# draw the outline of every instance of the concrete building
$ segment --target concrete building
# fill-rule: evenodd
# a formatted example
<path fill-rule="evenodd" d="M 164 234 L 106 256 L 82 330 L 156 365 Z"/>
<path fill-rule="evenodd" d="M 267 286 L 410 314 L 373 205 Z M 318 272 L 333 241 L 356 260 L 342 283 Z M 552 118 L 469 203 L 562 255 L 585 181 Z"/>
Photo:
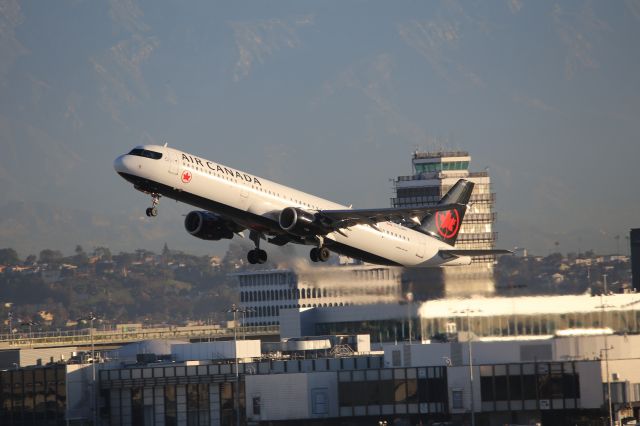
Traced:
<path fill-rule="evenodd" d="M 90 365 L 60 365 L 20 368 L 0 372 L 0 419 L 3 425 L 49 424 L 89 424 L 112 425 L 217 425 L 253 424 L 276 425 L 296 424 L 305 425 L 420 424 L 449 421 L 455 424 L 468 424 L 472 416 L 478 425 L 516 424 L 591 425 L 601 424 L 608 416 L 610 394 L 612 415 L 619 421 L 639 418 L 640 392 L 640 335 L 605 335 L 533 338 L 529 337 L 485 341 L 463 332 L 453 342 L 422 344 L 384 344 L 381 351 L 344 353 L 331 350 L 323 356 L 317 343 L 334 345 L 345 340 L 332 337 L 281 344 L 282 353 L 266 352 L 257 341 L 187 343 L 156 346 L 170 352 L 162 354 L 165 361 L 98 364 L 98 382 L 93 386 Z M 367 349 L 363 336 L 354 336 L 350 341 Z M 90 402 L 93 389 L 97 390 L 97 405 L 94 411 Z"/>
<path fill-rule="evenodd" d="M 504 297 L 431 300 L 423 303 L 402 303 L 379 305 L 358 305 L 343 309 L 332 307 L 323 307 L 299 309 L 283 309 L 280 314 L 280 337 L 290 337 L 369 333 L 375 348 L 378 343 L 441 340 L 445 340 L 459 332 L 471 331 L 479 337 L 506 339 L 521 337 L 537 338 L 572 333 L 582 334 L 601 333 L 603 328 L 618 334 L 640 334 L 640 292 L 600 296 L 582 295 L 531 297 Z"/>
<path fill-rule="evenodd" d="M 0 350 L 0 369 L 6 369 L 38 365 L 44 365 L 57 362 L 70 360 L 80 350 L 75 346 L 62 346 L 64 347 L 44 348 L 13 348 Z"/>
<path fill-rule="evenodd" d="M 579 334 L 600 333 L 605 329 L 618 334 L 640 334 L 640 293 L 628 293 L 597 296 L 585 295 L 522 297 L 506 297 L 434 300 L 423 303 L 419 310 L 421 334 L 423 339 L 469 331 L 480 337 L 495 338 L 534 337 L 558 335 L 569 333 Z"/>
<path fill-rule="evenodd" d="M 519 338 L 500 341 L 477 341 L 473 340 L 421 345 L 404 345 L 385 347 L 384 367 L 403 367 L 445 364 L 447 369 L 448 412 L 452 420 L 463 421 L 475 413 L 477 424 L 489 425 L 508 424 L 601 424 L 608 416 L 608 389 L 611 388 L 612 402 L 611 408 L 614 420 L 639 419 L 640 395 L 640 345 L 640 335 L 588 336 L 533 338 Z"/>
<path fill-rule="evenodd" d="M 475 186 L 456 244 L 460 249 L 490 249 L 495 247 L 496 233 L 492 230 L 496 215 L 494 211 L 495 195 L 491 189 L 491 181 L 487 171 L 477 172 L 469 172 L 471 157 L 468 152 L 459 151 L 453 152 L 421 152 L 415 151 L 412 158 L 412 175 L 398 176 L 394 181 L 395 197 L 390 200 L 393 207 L 434 206 L 446 192 L 461 178 L 474 182 Z M 452 268 L 443 268 L 437 278 L 442 282 L 443 292 L 439 297 L 458 297 L 470 295 L 492 295 L 496 289 L 492 271 L 496 259 L 492 256 L 474 257 L 471 265 Z M 427 284 L 434 286 L 433 277 L 429 277 Z"/>
<path fill-rule="evenodd" d="M 397 268 L 369 265 L 343 265 L 331 267 L 309 267 L 297 270 L 287 269 L 278 269 L 246 272 L 233 274 L 238 280 L 240 299 L 240 310 L 244 316 L 242 320 L 248 325 L 272 325 L 280 323 L 280 312 L 284 309 L 299 309 L 323 307 L 341 307 L 358 305 L 398 303 L 401 298 L 401 270 Z"/>
<path fill-rule="evenodd" d="M 98 414 L 93 411 L 92 397 L 93 393 L 91 368 L 89 364 L 79 365 L 52 364 L 45 366 L 35 366 L 9 369 L 0 371 L 0 424 L 5 425 L 78 425 L 85 424 Z"/>
<path fill-rule="evenodd" d="M 338 307 L 295 309 L 288 309 L 281 311 L 281 318 L 280 333 L 282 338 L 296 338 L 304 336 L 344 335 L 368 333 L 375 347 L 379 347 L 378 343 L 385 342 L 421 341 L 420 322 L 417 314 L 419 305 L 411 303 L 395 304 L 354 305 L 346 309 Z"/>

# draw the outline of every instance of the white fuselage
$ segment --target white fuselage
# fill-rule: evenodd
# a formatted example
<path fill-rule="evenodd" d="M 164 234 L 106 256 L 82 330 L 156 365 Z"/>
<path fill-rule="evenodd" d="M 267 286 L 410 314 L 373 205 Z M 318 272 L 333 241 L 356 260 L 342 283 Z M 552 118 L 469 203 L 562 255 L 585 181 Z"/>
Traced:
<path fill-rule="evenodd" d="M 144 187 L 154 187 L 161 194 L 222 215 L 246 228 L 265 233 L 284 233 L 277 221 L 281 211 L 288 207 L 295 207 L 311 212 L 322 210 L 337 210 L 350 208 L 256 176 L 165 146 L 147 145 L 140 148 L 162 153 L 161 160 L 126 154 L 116 158 L 114 165 L 116 171 L 128 180 L 144 182 L 139 189 L 154 192 Z M 457 265 L 470 263 L 470 258 L 466 256 L 446 259 L 438 255 L 440 250 L 452 249 L 449 245 L 427 235 L 392 222 L 380 222 L 374 226 L 366 225 L 357 225 L 341 230 L 344 235 L 334 231 L 324 237 L 336 243 L 332 250 L 340 252 L 338 248 L 342 246 L 385 259 L 391 263 L 408 267 L 430 267 L 442 265 Z"/>

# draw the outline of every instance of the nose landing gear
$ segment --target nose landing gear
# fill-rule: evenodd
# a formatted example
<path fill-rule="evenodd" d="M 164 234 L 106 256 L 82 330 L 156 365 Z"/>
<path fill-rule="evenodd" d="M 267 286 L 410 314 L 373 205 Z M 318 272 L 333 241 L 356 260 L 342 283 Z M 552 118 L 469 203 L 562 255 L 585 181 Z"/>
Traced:
<path fill-rule="evenodd" d="M 158 215 L 158 211 L 157 206 L 159 203 L 160 195 L 156 193 L 152 193 L 151 195 L 152 199 L 152 206 L 146 209 L 146 215 L 149 217 L 155 217 Z"/>

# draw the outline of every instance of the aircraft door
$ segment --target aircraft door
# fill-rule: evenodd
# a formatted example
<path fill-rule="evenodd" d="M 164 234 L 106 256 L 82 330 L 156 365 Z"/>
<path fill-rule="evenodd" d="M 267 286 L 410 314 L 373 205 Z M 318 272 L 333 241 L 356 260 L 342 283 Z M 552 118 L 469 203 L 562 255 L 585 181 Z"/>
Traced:
<path fill-rule="evenodd" d="M 249 192 L 247 188 L 243 184 L 241 188 L 240 189 L 240 203 L 241 207 L 246 209 L 248 207 L 249 201 Z"/>
<path fill-rule="evenodd" d="M 168 150 L 168 154 L 167 158 L 169 162 L 169 173 L 176 175 L 178 174 L 178 157 L 175 151 L 171 150 Z"/>

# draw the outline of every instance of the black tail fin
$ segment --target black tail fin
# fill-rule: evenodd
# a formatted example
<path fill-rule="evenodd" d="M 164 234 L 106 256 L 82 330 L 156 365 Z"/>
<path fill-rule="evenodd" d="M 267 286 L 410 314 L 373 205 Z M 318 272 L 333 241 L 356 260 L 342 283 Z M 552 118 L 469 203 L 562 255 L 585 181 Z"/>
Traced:
<path fill-rule="evenodd" d="M 474 185 L 471 181 L 460 179 L 444 196 L 438 203 L 438 205 L 456 204 L 450 209 L 428 214 L 421 220 L 421 224 L 417 229 L 452 246 L 454 245 L 458 235 Z"/>

